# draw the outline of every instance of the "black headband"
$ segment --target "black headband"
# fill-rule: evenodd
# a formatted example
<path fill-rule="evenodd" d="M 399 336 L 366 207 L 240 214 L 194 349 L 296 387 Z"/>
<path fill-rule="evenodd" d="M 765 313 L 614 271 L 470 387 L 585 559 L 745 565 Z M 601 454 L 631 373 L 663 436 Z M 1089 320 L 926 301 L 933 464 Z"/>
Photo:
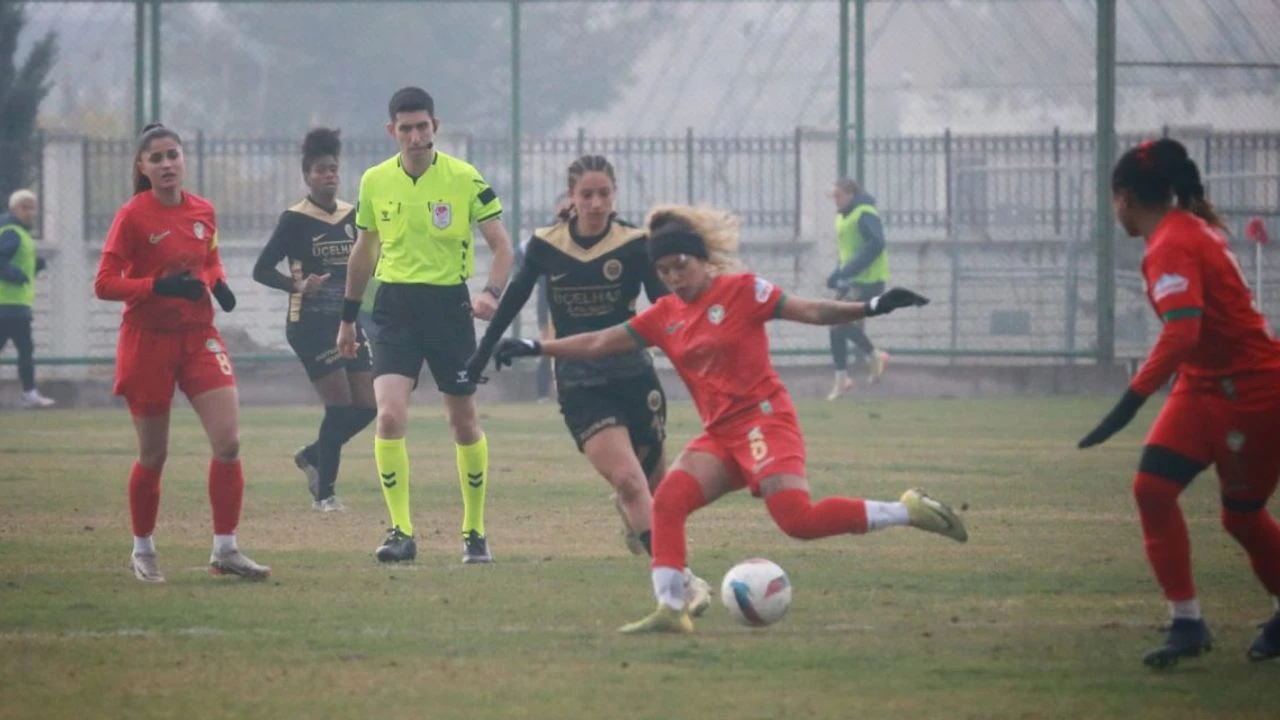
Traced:
<path fill-rule="evenodd" d="M 651 263 L 655 263 L 659 259 L 672 255 L 681 254 L 698 258 L 705 261 L 709 258 L 705 242 L 700 236 L 687 230 L 679 229 L 661 232 L 650 237 L 648 249 Z"/>

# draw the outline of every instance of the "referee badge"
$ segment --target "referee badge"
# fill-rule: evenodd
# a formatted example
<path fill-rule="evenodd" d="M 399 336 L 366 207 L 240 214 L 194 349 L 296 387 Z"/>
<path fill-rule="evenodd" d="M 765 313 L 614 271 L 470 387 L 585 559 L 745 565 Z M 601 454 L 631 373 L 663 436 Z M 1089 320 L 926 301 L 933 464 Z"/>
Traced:
<path fill-rule="evenodd" d="M 452 217 L 451 208 L 451 204 L 446 202 L 432 204 L 430 208 L 434 226 L 439 229 L 446 229 L 451 223 Z"/>

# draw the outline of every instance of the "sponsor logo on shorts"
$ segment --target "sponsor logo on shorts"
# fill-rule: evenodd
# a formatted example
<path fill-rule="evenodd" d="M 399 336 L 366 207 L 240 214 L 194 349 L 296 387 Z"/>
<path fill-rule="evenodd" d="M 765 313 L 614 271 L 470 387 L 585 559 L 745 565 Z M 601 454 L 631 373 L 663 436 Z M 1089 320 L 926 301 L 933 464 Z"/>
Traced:
<path fill-rule="evenodd" d="M 615 258 L 605 262 L 602 268 L 603 274 L 606 279 L 610 281 L 614 281 L 621 277 L 623 270 L 623 263 Z"/>
<path fill-rule="evenodd" d="M 1242 449 L 1246 439 L 1245 433 L 1234 430 L 1227 433 L 1226 438 L 1226 444 L 1229 450 L 1233 453 L 1239 453 Z"/>
<path fill-rule="evenodd" d="M 1181 275 L 1174 273 L 1167 273 L 1160 276 L 1152 288 L 1151 292 L 1153 300 L 1157 302 L 1169 296 L 1187 291 L 1189 288 L 1189 282 L 1187 278 Z"/>
<path fill-rule="evenodd" d="M 206 347 L 209 352 L 216 353 L 223 352 L 223 348 L 217 339 L 209 338 L 206 342 Z"/>
<path fill-rule="evenodd" d="M 652 412 L 656 412 L 660 410 L 662 406 L 662 398 L 661 394 L 657 389 L 653 389 L 648 393 L 647 400 L 647 407 Z"/>

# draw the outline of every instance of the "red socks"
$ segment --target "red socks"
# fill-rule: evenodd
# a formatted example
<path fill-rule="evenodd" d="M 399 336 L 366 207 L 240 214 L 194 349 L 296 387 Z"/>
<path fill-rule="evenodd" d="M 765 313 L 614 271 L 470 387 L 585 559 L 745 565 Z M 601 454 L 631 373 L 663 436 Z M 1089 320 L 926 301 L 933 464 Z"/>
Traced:
<path fill-rule="evenodd" d="M 1149 473 L 1138 472 L 1133 488 L 1138 507 L 1147 557 L 1154 574 L 1167 599 L 1172 602 L 1191 600 L 1197 596 L 1192 578 L 1190 542 L 1187 527 L 1177 500 L 1183 488 L 1175 482 Z"/>
<path fill-rule="evenodd" d="M 1235 512 L 1224 508 L 1221 514 L 1222 524 L 1227 531 L 1247 552 L 1255 575 L 1270 595 L 1280 598 L 1280 527 L 1266 509 L 1245 513 Z"/>
<path fill-rule="evenodd" d="M 227 462 L 214 458 L 210 460 L 208 479 L 208 490 L 212 511 L 214 535 L 231 535 L 235 533 L 240 518 L 245 480 L 240 459 Z"/>
<path fill-rule="evenodd" d="M 651 520 L 652 568 L 665 567 L 680 570 L 686 568 L 687 550 L 685 523 L 688 516 L 706 503 L 698 481 L 688 472 L 677 469 L 669 472 L 661 482 L 653 499 Z"/>
<path fill-rule="evenodd" d="M 868 529 L 866 506 L 864 500 L 839 497 L 826 498 L 816 504 L 812 504 L 809 492 L 797 488 L 778 492 L 770 496 L 765 501 L 770 514 L 779 528 L 790 537 L 805 540 L 814 539 L 849 533 L 858 534 L 866 533 Z"/>
<path fill-rule="evenodd" d="M 139 537 L 147 537 L 153 534 L 157 519 L 160 495 L 161 468 L 148 468 L 135 461 L 130 474 L 128 494 L 133 535 Z"/>

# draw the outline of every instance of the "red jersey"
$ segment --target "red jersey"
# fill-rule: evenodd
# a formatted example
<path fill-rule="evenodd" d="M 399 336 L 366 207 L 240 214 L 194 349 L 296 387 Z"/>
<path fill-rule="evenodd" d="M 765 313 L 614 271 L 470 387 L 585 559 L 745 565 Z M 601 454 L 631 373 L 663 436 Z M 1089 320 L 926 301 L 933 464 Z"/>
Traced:
<path fill-rule="evenodd" d="M 214 208 L 206 199 L 184 191 L 181 203 L 172 207 L 164 205 L 148 190 L 136 195 L 123 205 L 116 215 L 107 237 L 95 283 L 95 292 L 100 299 L 125 301 L 124 322 L 137 327 L 156 330 L 179 330 L 212 326 L 213 308 L 209 295 L 198 301 L 154 295 L 153 288 L 154 279 L 187 270 L 210 286 L 226 277 L 218 253 L 218 240 Z"/>
<path fill-rule="evenodd" d="M 1170 321 L 1193 320 L 1199 323 L 1199 333 L 1178 356 L 1180 363 L 1170 368 L 1163 360 L 1159 341 L 1150 358 L 1134 382 L 1135 390 L 1146 396 L 1163 384 L 1173 370 L 1179 371 L 1179 384 L 1189 388 L 1222 385 L 1223 381 L 1261 372 L 1280 371 L 1280 346 L 1274 339 L 1265 317 L 1257 310 L 1242 270 L 1222 235 L 1194 214 L 1177 208 L 1166 215 L 1148 241 L 1142 265 L 1147 295 L 1156 313 L 1167 326 L 1161 337 L 1171 334 Z"/>
<path fill-rule="evenodd" d="M 794 412 L 794 407 L 771 362 L 765 323 L 778 316 L 785 300 L 783 292 L 767 280 L 748 273 L 717 276 L 706 291 L 691 303 L 686 303 L 674 294 L 665 295 L 626 325 L 643 344 L 660 348 L 671 361 L 692 395 L 705 428 L 711 432 L 726 428 L 740 415 L 760 408 L 767 412 Z"/>

